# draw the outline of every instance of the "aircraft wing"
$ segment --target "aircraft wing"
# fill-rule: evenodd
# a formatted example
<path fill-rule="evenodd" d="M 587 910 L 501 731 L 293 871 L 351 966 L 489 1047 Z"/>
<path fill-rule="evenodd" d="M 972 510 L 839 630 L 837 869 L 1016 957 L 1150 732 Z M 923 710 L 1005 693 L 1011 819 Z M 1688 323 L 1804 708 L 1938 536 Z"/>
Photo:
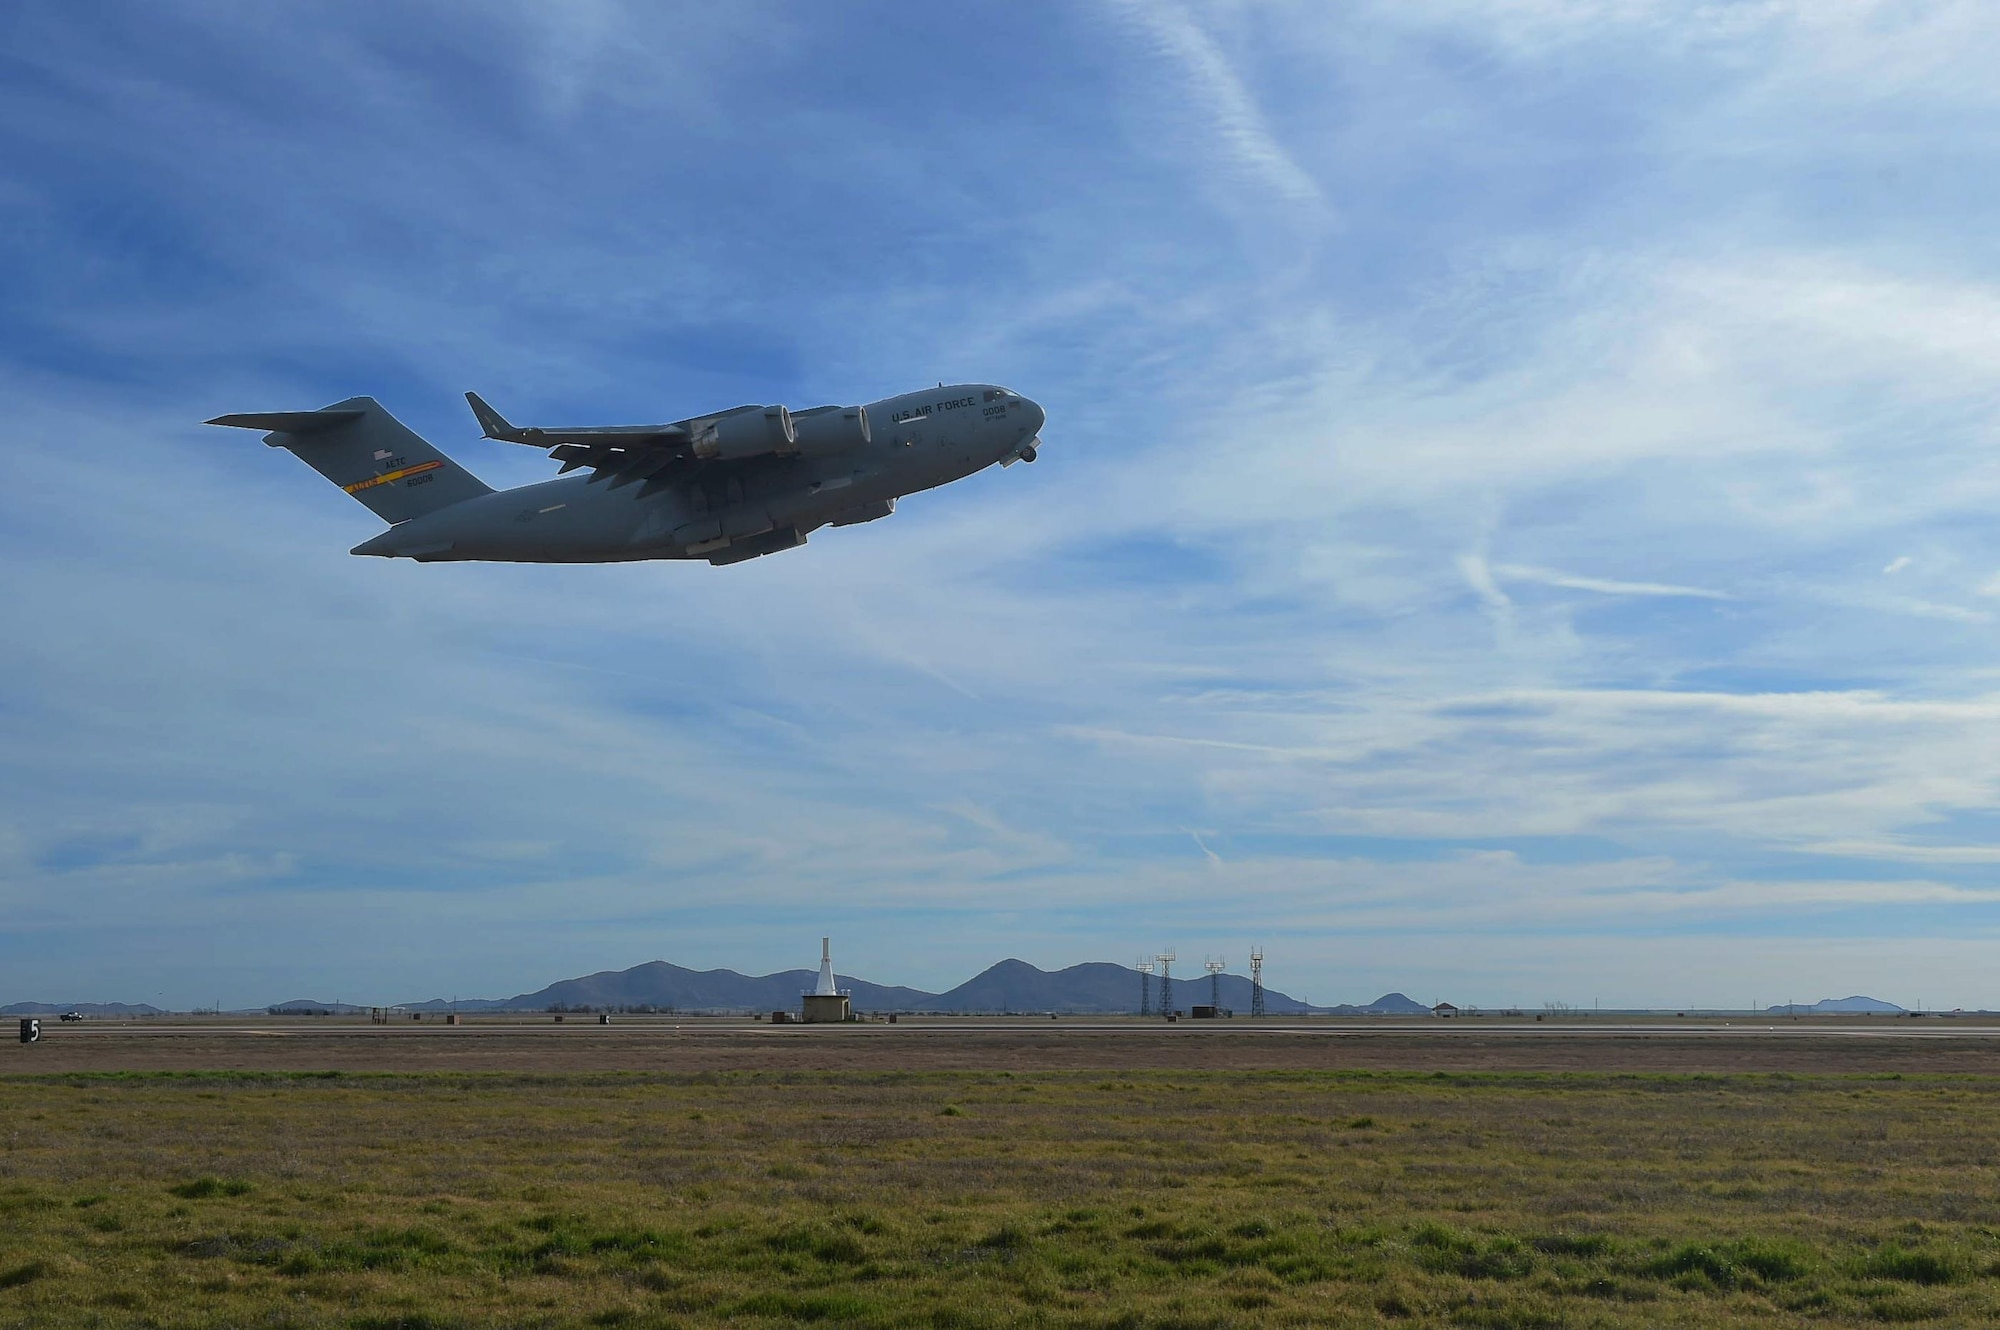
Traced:
<path fill-rule="evenodd" d="M 694 450 L 697 437 L 716 420 L 759 409 L 751 405 L 710 416 L 658 425 L 567 427 L 515 427 L 475 393 L 466 392 L 467 401 L 487 438 L 548 449 L 551 457 L 562 463 L 558 475 L 586 467 L 611 478 L 610 489 L 644 480 L 654 487 L 666 485 L 706 461 Z"/>
<path fill-rule="evenodd" d="M 686 422 L 655 425 L 574 427 L 515 427 L 475 393 L 467 392 L 466 397 L 487 438 L 545 448 L 567 443 L 590 445 L 642 445 L 688 440 L 692 434 Z"/>

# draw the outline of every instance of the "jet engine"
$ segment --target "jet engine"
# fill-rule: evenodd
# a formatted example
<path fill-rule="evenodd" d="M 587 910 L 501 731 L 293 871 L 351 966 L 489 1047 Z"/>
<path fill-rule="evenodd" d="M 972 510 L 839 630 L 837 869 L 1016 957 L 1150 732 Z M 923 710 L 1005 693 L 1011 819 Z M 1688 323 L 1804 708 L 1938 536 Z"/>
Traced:
<path fill-rule="evenodd" d="M 783 405 L 747 408 L 713 420 L 695 436 L 692 447 L 696 456 L 703 459 L 729 459 L 796 451 L 797 435 L 793 417 Z"/>
<path fill-rule="evenodd" d="M 871 441 L 871 430 L 865 407 L 824 406 L 798 413 L 793 417 L 796 439 L 790 450 L 806 457 L 830 456 L 864 446 Z"/>

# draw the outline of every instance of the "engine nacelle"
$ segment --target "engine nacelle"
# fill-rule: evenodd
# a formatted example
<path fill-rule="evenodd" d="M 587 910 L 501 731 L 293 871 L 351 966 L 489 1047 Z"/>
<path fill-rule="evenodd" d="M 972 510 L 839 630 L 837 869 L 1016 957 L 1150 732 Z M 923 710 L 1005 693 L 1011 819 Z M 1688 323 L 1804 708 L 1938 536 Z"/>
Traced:
<path fill-rule="evenodd" d="M 828 520 L 828 525 L 837 527 L 867 522 L 890 516 L 895 510 L 895 499 L 884 499 L 860 505 L 841 511 Z"/>
<path fill-rule="evenodd" d="M 793 417 L 783 405 L 777 405 L 740 411 L 713 421 L 694 438 L 692 448 L 697 457 L 705 459 L 729 459 L 795 451 L 797 438 Z"/>
<path fill-rule="evenodd" d="M 807 457 L 824 457 L 846 452 L 867 445 L 873 437 L 865 408 L 860 406 L 842 407 L 828 406 L 799 413 L 793 417 L 796 439 L 790 450 Z"/>

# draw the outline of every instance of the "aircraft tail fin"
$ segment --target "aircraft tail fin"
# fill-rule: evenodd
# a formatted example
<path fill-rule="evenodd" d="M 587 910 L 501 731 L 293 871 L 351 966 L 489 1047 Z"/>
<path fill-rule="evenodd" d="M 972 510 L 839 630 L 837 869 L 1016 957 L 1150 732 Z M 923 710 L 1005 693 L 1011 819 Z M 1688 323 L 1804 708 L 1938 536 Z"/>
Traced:
<path fill-rule="evenodd" d="M 229 414 L 210 420 L 208 424 L 267 430 L 266 444 L 288 449 L 392 525 L 491 492 L 491 488 L 393 417 L 372 398 L 356 396 L 318 411 Z"/>

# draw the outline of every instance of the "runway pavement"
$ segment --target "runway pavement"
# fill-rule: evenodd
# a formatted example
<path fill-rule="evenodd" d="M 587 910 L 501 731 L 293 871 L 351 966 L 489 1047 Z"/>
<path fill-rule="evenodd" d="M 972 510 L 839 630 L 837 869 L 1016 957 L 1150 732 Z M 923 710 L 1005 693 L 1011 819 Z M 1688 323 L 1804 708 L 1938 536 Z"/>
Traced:
<path fill-rule="evenodd" d="M 737 1018 L 618 1016 L 606 1027 L 592 1016 L 474 1015 L 454 1027 L 437 1018 L 370 1024 L 366 1018 L 258 1017 L 95 1019 L 66 1024 L 45 1018 L 40 1044 L 0 1044 L 0 1075 L 35 1073 L 207 1071 L 340 1072 L 878 1072 L 935 1070 L 1168 1071 L 1414 1070 L 1423 1071 L 1784 1072 L 2000 1074 L 2000 1017 L 1759 1019 L 1741 1017 L 1501 1019 L 1402 1018 L 1179 1021 L 1064 1017 L 918 1018 L 830 1026 L 776 1025 Z"/>

